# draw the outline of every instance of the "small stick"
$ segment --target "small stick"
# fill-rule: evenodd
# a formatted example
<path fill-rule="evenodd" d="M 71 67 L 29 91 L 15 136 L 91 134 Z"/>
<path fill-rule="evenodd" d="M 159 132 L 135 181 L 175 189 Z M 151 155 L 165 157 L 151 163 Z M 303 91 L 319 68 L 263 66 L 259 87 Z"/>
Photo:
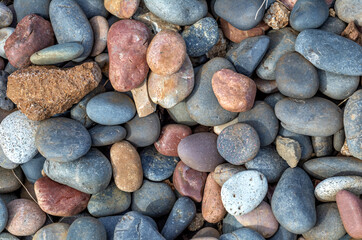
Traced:
<path fill-rule="evenodd" d="M 267 8 L 268 2 L 268 0 L 264 0 L 262 4 L 257 11 L 255 16 L 255 20 L 256 20 L 259 12 L 262 8 L 264 4 L 265 3 L 266 3 L 265 6 L 265 8 Z"/>

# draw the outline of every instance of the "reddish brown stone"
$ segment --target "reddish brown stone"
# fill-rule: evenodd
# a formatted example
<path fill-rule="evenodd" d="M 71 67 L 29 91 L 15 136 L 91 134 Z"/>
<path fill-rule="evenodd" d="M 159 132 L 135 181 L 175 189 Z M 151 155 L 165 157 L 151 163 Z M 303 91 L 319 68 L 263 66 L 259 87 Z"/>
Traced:
<path fill-rule="evenodd" d="M 216 223 L 220 221 L 225 217 L 226 211 L 223 205 L 221 198 L 221 188 L 218 184 L 214 179 L 212 175 L 214 173 L 210 173 L 207 178 L 205 186 L 202 204 L 202 214 L 205 220 L 210 223 Z"/>
<path fill-rule="evenodd" d="M 184 62 L 186 57 L 186 46 L 185 42 L 180 34 L 174 31 L 170 30 L 163 30 L 156 35 L 152 40 L 147 50 L 147 62 L 151 70 L 155 73 L 161 75 L 170 75 L 176 73 L 180 69 Z"/>
<path fill-rule="evenodd" d="M 3 58 L 0 57 L 0 70 L 3 70 L 5 68 L 5 64 Z"/>
<path fill-rule="evenodd" d="M 52 66 L 32 66 L 18 70 L 11 74 L 8 78 L 7 95 L 28 118 L 32 120 L 43 120 L 59 113 L 62 113 L 68 109 L 74 104 L 79 102 L 84 96 L 97 87 L 102 77 L 100 69 L 96 62 L 88 62 L 81 65 L 66 69 L 62 69 Z"/>
<path fill-rule="evenodd" d="M 345 37 L 351 40 L 356 42 L 357 43 L 362 46 L 362 33 L 359 31 L 354 22 L 350 22 L 343 32 L 342 31 L 341 36 Z"/>
<path fill-rule="evenodd" d="M 251 109 L 254 103 L 256 92 L 256 86 L 253 80 L 246 76 L 242 74 L 240 74 L 228 69 L 223 69 L 218 71 L 213 75 L 212 80 L 212 86 L 214 93 L 220 104 L 223 108 L 229 111 L 234 112 L 242 112 L 247 111 Z"/>
<path fill-rule="evenodd" d="M 352 237 L 358 239 L 362 238 L 362 200 L 351 192 L 344 190 L 340 190 L 336 196 L 336 200 L 339 212 L 345 229 L 348 234 Z"/>
<path fill-rule="evenodd" d="M 105 8 L 112 14 L 118 17 L 119 18 L 131 18 L 136 11 L 140 3 L 140 0 L 105 0 L 104 3 Z"/>
<path fill-rule="evenodd" d="M 273 93 L 278 91 L 277 85 L 275 80 L 264 80 L 260 78 L 257 77 L 254 81 L 258 90 L 264 93 L 268 94 Z"/>
<path fill-rule="evenodd" d="M 179 124 L 169 124 L 163 127 L 159 138 L 154 144 L 154 145 L 158 152 L 159 152 L 164 155 L 169 156 L 177 156 L 178 158 L 178 154 L 177 149 L 178 145 L 182 139 L 192 134 L 191 128 L 185 125 Z"/>
<path fill-rule="evenodd" d="M 201 202 L 202 198 L 203 191 L 205 183 L 207 177 L 207 173 L 200 172 L 193 169 L 189 167 L 181 161 L 177 164 L 177 165 L 174 171 L 173 178 L 173 182 L 174 186 L 179 193 L 183 196 L 186 196 L 191 198 L 195 201 L 197 202 Z"/>
<path fill-rule="evenodd" d="M 108 22 L 107 19 L 102 16 L 95 16 L 88 21 L 90 22 L 94 35 L 94 43 L 93 48 L 91 54 L 93 57 L 98 55 L 103 52 L 107 45 L 107 36 L 109 28 Z"/>
<path fill-rule="evenodd" d="M 18 23 L 16 28 L 12 35 L 6 40 L 4 50 L 5 48 L 5 54 L 12 66 L 19 68 L 25 67 L 31 64 L 30 58 L 32 54 L 44 48 L 54 45 L 54 33 L 50 22 L 35 14 L 31 14 L 26 16 Z"/>
<path fill-rule="evenodd" d="M 42 177 L 35 182 L 34 187 L 35 193 L 38 200 L 38 204 L 43 211 L 49 214 L 56 216 L 62 216 L 62 217 L 75 215 L 83 211 L 87 206 L 88 202 L 90 198 L 90 195 L 79 191 L 70 187 L 56 182 L 47 177 Z"/>
<path fill-rule="evenodd" d="M 294 6 L 297 1 L 298 0 L 281 0 L 281 3 L 285 5 L 289 10 L 292 10 Z"/>

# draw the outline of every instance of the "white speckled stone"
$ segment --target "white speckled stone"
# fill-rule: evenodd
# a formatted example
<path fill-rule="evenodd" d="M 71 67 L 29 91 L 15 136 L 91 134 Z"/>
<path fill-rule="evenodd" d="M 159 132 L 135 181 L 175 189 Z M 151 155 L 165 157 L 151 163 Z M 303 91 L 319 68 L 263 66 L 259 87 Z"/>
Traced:
<path fill-rule="evenodd" d="M 315 195 L 318 200 L 323 202 L 327 202 L 336 201 L 336 194 L 341 190 L 347 190 L 357 195 L 362 194 L 362 177 L 358 176 L 338 176 L 334 177 L 328 178 L 319 183 L 315 189 Z"/>
<path fill-rule="evenodd" d="M 25 163 L 31 160 L 38 152 L 38 151 L 35 145 L 35 135 L 38 129 L 39 122 L 30 120 L 22 113 L 20 111 L 16 111 L 7 116 L 0 124 L 0 144 L 4 153 L 9 160 L 15 163 L 20 164 Z"/>
<path fill-rule="evenodd" d="M 223 184 L 221 191 L 221 196 L 223 204 L 226 210 L 232 215 L 242 215 L 246 214 L 250 212 L 258 206 L 262 201 L 266 195 L 268 189 L 268 185 L 266 177 L 261 173 L 257 171 L 253 170 L 247 170 L 238 173 L 234 175 L 227 181 Z"/>

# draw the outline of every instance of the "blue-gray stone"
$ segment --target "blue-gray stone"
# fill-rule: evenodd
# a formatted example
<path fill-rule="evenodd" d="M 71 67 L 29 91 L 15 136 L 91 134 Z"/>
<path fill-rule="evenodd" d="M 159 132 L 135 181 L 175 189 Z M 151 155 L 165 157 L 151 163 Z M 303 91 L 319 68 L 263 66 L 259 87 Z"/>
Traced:
<path fill-rule="evenodd" d="M 114 231 L 117 224 L 121 221 L 122 217 L 122 215 L 114 215 L 116 216 L 112 216 L 102 217 L 98 218 L 98 219 L 104 226 L 106 230 L 107 240 L 113 240 L 114 238 Z"/>
<path fill-rule="evenodd" d="M 276 150 L 274 146 L 261 147 L 256 157 L 250 161 L 245 164 L 245 167 L 249 170 L 255 170 L 261 172 L 266 177 L 268 182 L 270 183 L 274 183 L 278 181 L 284 171 L 289 167 L 285 160 L 280 157 Z"/>
<path fill-rule="evenodd" d="M 109 185 L 112 175 L 112 169 L 111 165 L 109 161 L 99 150 L 95 149 L 91 149 L 86 155 L 74 161 L 70 162 L 63 163 L 51 161 L 46 160 L 43 169 L 46 175 L 53 180 L 76 189 L 82 192 L 90 194 L 95 194 L 105 189 Z"/>
<path fill-rule="evenodd" d="M 7 88 L 7 83 L 9 74 L 5 71 L 4 70 L 0 70 L 0 109 L 2 109 L 8 111 L 14 109 L 14 103 L 8 98 L 6 94 Z"/>
<path fill-rule="evenodd" d="M 288 130 L 295 133 L 311 136 L 328 136 L 332 135 L 342 128 L 343 126 L 342 112 L 340 108 L 332 102 L 326 99 L 318 97 L 315 97 L 303 100 L 299 100 L 288 98 L 279 101 L 275 107 L 275 113 L 277 117 L 281 122 L 281 125 Z"/>
<path fill-rule="evenodd" d="M 223 226 L 222 229 L 223 234 L 230 233 L 240 228 L 243 228 L 243 225 L 238 222 L 234 216 L 228 213 L 227 213 L 226 217 L 223 219 L 222 226 Z"/>
<path fill-rule="evenodd" d="M 347 24 L 345 23 L 337 17 L 328 17 L 326 21 L 324 23 L 319 29 L 322 30 L 340 35 L 344 30 L 346 28 Z"/>
<path fill-rule="evenodd" d="M 236 230 L 231 233 L 224 234 L 220 236 L 219 240 L 265 240 L 265 238 L 257 232 L 251 229 L 247 228 L 241 228 Z"/>
<path fill-rule="evenodd" d="M 146 7 L 154 14 L 167 22 L 182 26 L 191 25 L 200 19 L 206 16 L 208 9 L 206 0 L 185 0 L 181 1 L 177 0 L 144 0 Z"/>
<path fill-rule="evenodd" d="M 171 210 L 176 200 L 175 195 L 170 186 L 163 182 L 159 183 L 151 182 L 147 180 L 144 180 L 142 185 L 140 189 L 132 193 L 132 205 L 131 207 L 133 211 L 136 211 L 148 216 L 153 217 L 160 217 L 168 214 Z"/>
<path fill-rule="evenodd" d="M 162 181 L 172 176 L 175 168 L 179 160 L 179 157 L 172 157 L 163 155 L 158 152 L 152 145 L 151 147 L 148 147 L 141 151 L 140 155 L 142 166 L 144 176 L 148 179 L 152 181 Z"/>
<path fill-rule="evenodd" d="M 319 85 L 319 80 L 317 70 L 314 66 L 298 53 L 294 52 L 290 52 L 285 54 L 278 60 L 275 71 L 276 82 L 279 90 L 283 95 L 294 98 L 299 99 L 304 99 L 313 97 L 317 93 Z"/>
<path fill-rule="evenodd" d="M 33 159 L 28 162 L 21 164 L 21 168 L 27 179 L 30 183 L 35 183 L 36 181 L 37 180 L 42 177 L 41 171 L 42 171 L 44 163 L 46 159 L 40 154 L 37 154 Z"/>
<path fill-rule="evenodd" d="M 353 94 L 349 99 L 346 105 L 344 112 L 344 118 L 343 116 L 344 123 L 345 135 L 347 144 L 349 151 L 353 156 L 357 158 L 362 159 L 362 145 L 361 147 L 362 139 L 361 131 L 362 127 L 362 88 Z"/>
<path fill-rule="evenodd" d="M 18 197 L 15 192 L 10 192 L 12 193 L 0 193 L 0 199 L 2 199 L 6 205 L 10 202 L 16 199 L 18 199 Z"/>
<path fill-rule="evenodd" d="M 290 14 L 290 24 L 294 29 L 298 31 L 302 31 L 306 29 L 317 28 L 321 26 L 325 22 L 329 15 L 329 10 L 328 6 L 324 0 L 298 0 L 295 4 Z"/>
<path fill-rule="evenodd" d="M 197 74 L 195 78 L 195 83 L 194 88 L 192 92 L 186 101 L 186 106 L 191 118 L 201 125 L 210 126 L 215 126 L 223 124 L 228 122 L 234 119 L 237 115 L 237 113 L 227 111 L 221 107 L 213 91 L 212 86 L 212 78 L 214 73 L 222 69 L 229 69 L 235 71 L 235 69 L 231 63 L 227 60 L 223 58 L 216 57 L 204 64 Z"/>
<path fill-rule="evenodd" d="M 8 219 L 8 211 L 5 203 L 0 197 L 0 231 L 1 233 L 4 229 L 7 223 Z M 196 209 L 195 210 L 196 212 Z"/>
<path fill-rule="evenodd" d="M 0 234 L 0 239 L 3 240 L 18 240 L 20 239 L 16 237 L 9 233 L 5 232 L 1 233 Z"/>
<path fill-rule="evenodd" d="M 267 96 L 264 100 L 264 102 L 271 106 L 274 109 L 277 102 L 285 98 L 287 98 L 279 92 L 277 92 L 272 94 L 271 94 Z"/>
<path fill-rule="evenodd" d="M 251 37 L 242 41 L 233 48 L 227 52 L 226 57 L 229 61 L 233 63 L 238 73 L 240 73 L 250 77 L 263 58 L 265 54 L 268 49 L 270 41 L 269 36 L 261 36 Z"/>
<path fill-rule="evenodd" d="M 114 236 L 113 240 L 137 239 L 143 240 L 166 240 L 158 231 L 156 222 L 152 218 L 145 216 L 138 212 L 134 211 L 130 211 L 124 215 L 116 226 L 114 232 Z"/>
<path fill-rule="evenodd" d="M 14 0 L 14 7 L 16 14 L 17 18 L 17 22 L 19 22 L 27 15 L 32 14 L 36 14 L 41 16 L 44 18 L 49 19 L 49 8 L 50 0 Z"/>
<path fill-rule="evenodd" d="M 19 178 L 22 183 L 24 179 L 23 174 L 19 166 L 18 168 L 17 168 L 13 170 L 1 168 L 0 166 L 0 193 L 9 193 L 13 192 L 17 190 L 21 187 L 21 185 L 17 178 L 13 175 L 15 171 L 15 175 Z"/>
<path fill-rule="evenodd" d="M 156 142 L 160 134 L 161 128 L 161 124 L 157 113 L 153 113 L 145 117 L 140 118 L 137 114 L 131 121 L 127 122 L 124 126 L 127 131 L 126 141 L 127 140 L 137 147 L 143 147 L 148 146 Z"/>
<path fill-rule="evenodd" d="M 173 120 L 177 123 L 182 124 L 189 126 L 193 126 L 197 125 L 197 122 L 194 121 L 190 116 L 190 115 L 187 110 L 185 101 L 182 101 L 174 106 L 174 107 L 167 109 L 168 113 L 172 119 Z"/>
<path fill-rule="evenodd" d="M 313 149 L 310 137 L 305 135 L 295 133 L 288 130 L 282 127 L 280 127 L 279 134 L 280 135 L 283 137 L 290 138 L 298 142 L 301 148 L 301 160 L 305 160 L 310 158 L 313 153 Z"/>
<path fill-rule="evenodd" d="M 256 70 L 257 75 L 261 78 L 267 80 L 275 80 L 275 71 L 276 65 L 281 56 L 282 56 L 286 53 L 294 51 L 294 46 L 297 36 L 297 32 L 289 27 L 278 30 L 270 30 L 267 34 L 270 38 L 269 48 L 267 52 L 259 65 Z"/>
<path fill-rule="evenodd" d="M 0 166 L 1 168 L 10 169 L 14 169 L 20 165 L 15 163 L 14 163 L 7 158 L 2 149 L 0 145 Z"/>
<path fill-rule="evenodd" d="M 348 39 L 329 32 L 315 29 L 308 29 L 299 34 L 295 43 L 295 50 L 301 54 L 316 67 L 322 70 L 339 74 L 355 76 L 359 76 L 362 75 L 362 47 L 358 44 Z"/>
<path fill-rule="evenodd" d="M 187 53 L 190 57 L 198 57 L 203 55 L 207 53 L 217 42 L 219 38 L 218 25 L 215 19 L 210 17 L 206 17 L 198 21 L 182 32 L 182 36 L 185 41 L 186 45 Z"/>
<path fill-rule="evenodd" d="M 82 239 L 97 240 L 105 240 L 107 239 L 105 227 L 103 225 L 98 219 L 91 217 L 83 217 L 76 219 L 70 226 L 68 230 L 68 231 L 66 240 L 78 240 Z"/>
<path fill-rule="evenodd" d="M 93 17 L 96 16 L 100 16 L 107 17 L 108 15 L 108 11 L 105 9 L 103 0 L 75 0 L 82 9 L 88 19 Z"/>
<path fill-rule="evenodd" d="M 91 138 L 86 128 L 80 123 L 72 119 L 64 118 L 51 118 L 41 122 L 38 130 L 35 137 L 35 144 L 39 152 L 47 159 L 52 161 L 63 162 L 67 162 L 75 160 L 81 157 L 86 154 L 89 150 L 91 146 Z"/>
<path fill-rule="evenodd" d="M 114 143 L 119 142 L 125 138 L 127 133 L 126 132 L 125 128 L 121 126 L 109 126 L 97 125 L 88 130 L 92 140 L 92 146 L 103 146 L 110 145 Z"/>
<path fill-rule="evenodd" d="M 178 237 L 188 226 L 192 221 L 196 215 L 196 207 L 194 203 L 190 198 L 186 197 L 180 197 L 175 203 L 172 209 L 162 230 L 161 233 L 167 240 L 172 240 Z"/>
<path fill-rule="evenodd" d="M 274 113 L 273 109 L 269 105 L 262 101 L 256 101 L 253 108 L 250 110 L 245 112 L 241 112 L 238 117 L 238 122 L 249 124 L 251 126 L 256 130 L 260 139 L 260 146 L 266 146 L 272 143 L 275 139 L 277 135 L 279 127 L 279 122 Z"/>
<path fill-rule="evenodd" d="M 301 168 L 297 167 L 295 168 L 288 168 L 283 174 L 277 185 L 271 200 L 271 205 L 273 213 L 279 223 L 288 231 L 297 234 L 301 234 L 310 230 L 316 223 L 316 213 L 314 192 L 314 188 L 311 179 Z"/>
<path fill-rule="evenodd" d="M 262 19 L 264 15 L 265 9 L 264 0 L 256 0 L 252 1 L 246 0 L 217 0 L 214 5 L 214 9 L 217 15 L 225 20 L 235 27 L 241 30 L 248 30 L 254 28 Z M 257 15 L 258 9 L 259 11 Z"/>
<path fill-rule="evenodd" d="M 297 234 L 292 233 L 287 230 L 282 226 L 280 224 L 278 231 L 268 240 L 297 240 Z"/>
<path fill-rule="evenodd" d="M 34 53 L 30 58 L 30 60 L 33 64 L 40 65 L 47 65 L 56 64 L 68 61 L 75 59 L 83 54 L 84 50 L 83 46 L 79 43 L 75 42 L 67 42 L 69 43 L 58 44 L 45 48 L 39 51 Z"/>
<path fill-rule="evenodd" d="M 341 238 L 338 240 L 349 240 L 354 239 L 348 234 L 345 235 Z"/>
<path fill-rule="evenodd" d="M 17 70 L 18 70 L 18 69 L 11 65 L 9 61 L 6 65 L 5 69 L 4 70 L 9 74 L 11 74 Z"/>
<path fill-rule="evenodd" d="M 133 118 L 136 112 L 135 106 L 132 100 L 125 94 L 118 92 L 113 91 L 99 94 L 94 97 L 90 99 L 86 106 L 86 111 L 89 118 L 93 121 L 99 124 L 106 125 L 115 125 L 122 124 L 128 121 Z"/>
<path fill-rule="evenodd" d="M 333 147 L 333 136 L 330 136 L 326 137 L 312 137 L 312 144 L 314 151 L 316 157 L 322 157 L 332 155 L 334 150 Z"/>
<path fill-rule="evenodd" d="M 333 145 L 334 149 L 338 152 L 340 152 L 344 144 L 345 140 L 345 136 L 344 129 L 342 129 L 338 131 L 333 135 Z"/>
<path fill-rule="evenodd" d="M 88 57 L 92 50 L 94 39 L 93 35 L 93 31 L 89 22 L 86 16 L 83 11 L 77 3 L 73 0 L 52 0 L 49 7 L 49 13 L 52 26 L 57 40 L 59 44 L 70 42 L 79 42 L 83 45 L 84 50 L 83 54 L 79 57 L 72 61 L 79 62 L 84 60 Z"/>

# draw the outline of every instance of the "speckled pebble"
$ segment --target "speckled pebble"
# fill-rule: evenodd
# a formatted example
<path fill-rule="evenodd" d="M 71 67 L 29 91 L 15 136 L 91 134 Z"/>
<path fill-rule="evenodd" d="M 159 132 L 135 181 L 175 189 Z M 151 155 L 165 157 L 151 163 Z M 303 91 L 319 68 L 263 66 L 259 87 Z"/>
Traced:
<path fill-rule="evenodd" d="M 0 197 L 0 232 L 2 232 L 7 224 L 8 218 L 8 211 L 5 203 Z M 0 238 L 1 240 L 1 236 Z"/>

